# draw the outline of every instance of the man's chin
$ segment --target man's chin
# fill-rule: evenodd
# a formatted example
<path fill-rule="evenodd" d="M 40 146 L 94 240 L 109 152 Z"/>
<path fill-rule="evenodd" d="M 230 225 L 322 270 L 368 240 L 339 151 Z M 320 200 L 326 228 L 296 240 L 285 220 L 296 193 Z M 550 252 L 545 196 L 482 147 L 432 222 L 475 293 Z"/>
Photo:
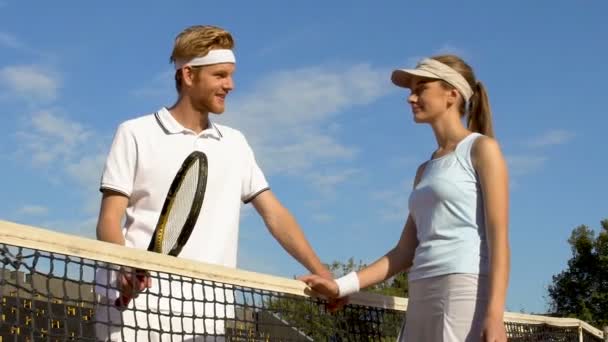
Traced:
<path fill-rule="evenodd" d="M 220 115 L 224 113 L 225 109 L 226 108 L 215 108 L 209 112 L 216 115 Z"/>

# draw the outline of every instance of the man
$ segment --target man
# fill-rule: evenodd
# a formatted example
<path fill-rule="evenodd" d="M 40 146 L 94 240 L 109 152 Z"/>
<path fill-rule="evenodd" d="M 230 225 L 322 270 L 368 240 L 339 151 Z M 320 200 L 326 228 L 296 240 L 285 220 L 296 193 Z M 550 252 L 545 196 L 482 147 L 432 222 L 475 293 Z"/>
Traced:
<path fill-rule="evenodd" d="M 203 151 L 207 156 L 209 165 L 207 186 L 203 206 L 194 231 L 179 256 L 185 258 L 236 268 L 239 216 L 241 203 L 252 203 L 271 233 L 287 251 L 311 272 L 330 279 L 331 274 L 316 256 L 294 218 L 272 193 L 247 141 L 238 130 L 211 122 L 209 113 L 223 114 L 227 96 L 234 88 L 232 76 L 235 69 L 234 42 L 230 33 L 218 27 L 206 26 L 192 26 L 177 35 L 171 59 L 176 69 L 175 77 L 178 100 L 171 108 L 162 108 L 155 113 L 126 121 L 119 126 L 106 162 L 101 182 L 102 201 L 97 229 L 97 239 L 136 248 L 146 249 L 150 241 L 168 189 L 183 160 L 194 150 Z M 183 303 L 188 301 L 180 296 L 180 291 L 198 296 L 207 296 L 210 288 L 202 285 L 196 290 L 178 282 L 164 281 L 153 282 L 149 277 L 138 278 L 127 272 L 97 272 L 97 284 L 117 283 L 123 294 L 135 295 L 149 287 L 148 293 L 132 301 L 129 310 L 122 312 L 112 307 L 113 300 L 119 296 L 118 292 L 98 285 L 97 292 L 108 305 L 98 307 L 96 329 L 98 338 L 104 340 L 165 340 L 182 339 L 185 333 L 191 334 L 189 341 L 198 333 L 223 334 L 224 328 L 222 322 L 207 319 L 202 323 L 181 318 L 173 321 L 170 316 L 187 316 L 199 311 L 211 312 L 211 317 L 221 318 L 233 315 L 226 306 L 199 307 Z M 159 296 L 167 286 L 180 301 L 176 306 Z M 220 301 L 231 302 L 231 298 L 219 294 Z M 125 227 L 121 226 L 122 219 L 126 215 Z M 217 301 L 218 293 L 211 292 Z M 170 331 L 176 334 L 167 334 L 162 331 Z"/>

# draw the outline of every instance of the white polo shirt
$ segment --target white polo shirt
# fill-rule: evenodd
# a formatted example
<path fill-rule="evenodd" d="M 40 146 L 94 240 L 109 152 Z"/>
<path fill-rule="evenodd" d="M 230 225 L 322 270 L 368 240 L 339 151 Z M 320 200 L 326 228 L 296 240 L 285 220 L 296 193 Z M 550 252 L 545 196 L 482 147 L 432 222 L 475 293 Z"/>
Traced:
<path fill-rule="evenodd" d="M 210 122 L 208 128 L 199 134 L 185 128 L 177 122 L 166 108 L 161 108 L 158 112 L 124 122 L 118 127 L 106 162 L 101 181 L 101 191 L 112 190 L 125 194 L 129 199 L 123 231 L 126 246 L 147 250 L 167 193 L 172 181 L 185 158 L 194 150 L 205 152 L 208 159 L 208 179 L 202 208 L 196 225 L 187 243 L 182 250 L 179 257 L 236 268 L 240 211 L 242 203 L 247 203 L 260 193 L 268 189 L 268 184 L 256 161 L 252 150 L 242 133 L 229 127 Z M 171 286 L 171 297 L 177 297 L 175 286 Z M 101 279 L 102 275 L 98 275 L 98 280 L 105 281 L 110 279 Z M 109 298 L 116 295 L 108 293 Z M 184 293 L 193 293 L 184 289 Z"/>

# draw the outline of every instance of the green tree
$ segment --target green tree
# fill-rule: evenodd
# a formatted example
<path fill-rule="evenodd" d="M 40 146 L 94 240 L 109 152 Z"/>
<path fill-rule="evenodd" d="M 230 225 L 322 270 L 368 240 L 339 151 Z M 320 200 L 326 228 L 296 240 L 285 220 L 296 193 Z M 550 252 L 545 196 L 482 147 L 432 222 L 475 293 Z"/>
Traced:
<path fill-rule="evenodd" d="M 583 225 L 576 227 L 572 232 L 568 242 L 571 246 L 572 256 L 566 269 L 553 277 L 553 283 L 548 287 L 550 309 L 552 314 L 560 316 L 575 317 L 600 327 L 608 325 L 608 218 L 601 222 L 601 230 L 596 238 L 594 231 L 587 226 Z"/>

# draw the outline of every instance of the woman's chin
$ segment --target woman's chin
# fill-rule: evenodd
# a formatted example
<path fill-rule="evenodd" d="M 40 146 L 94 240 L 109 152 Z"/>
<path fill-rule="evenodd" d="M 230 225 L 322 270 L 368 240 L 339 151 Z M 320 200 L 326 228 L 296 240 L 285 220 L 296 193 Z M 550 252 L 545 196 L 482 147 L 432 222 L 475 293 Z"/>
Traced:
<path fill-rule="evenodd" d="M 424 118 L 419 117 L 415 115 L 413 117 L 413 121 L 416 123 L 426 123 L 426 120 L 425 122 Z"/>

